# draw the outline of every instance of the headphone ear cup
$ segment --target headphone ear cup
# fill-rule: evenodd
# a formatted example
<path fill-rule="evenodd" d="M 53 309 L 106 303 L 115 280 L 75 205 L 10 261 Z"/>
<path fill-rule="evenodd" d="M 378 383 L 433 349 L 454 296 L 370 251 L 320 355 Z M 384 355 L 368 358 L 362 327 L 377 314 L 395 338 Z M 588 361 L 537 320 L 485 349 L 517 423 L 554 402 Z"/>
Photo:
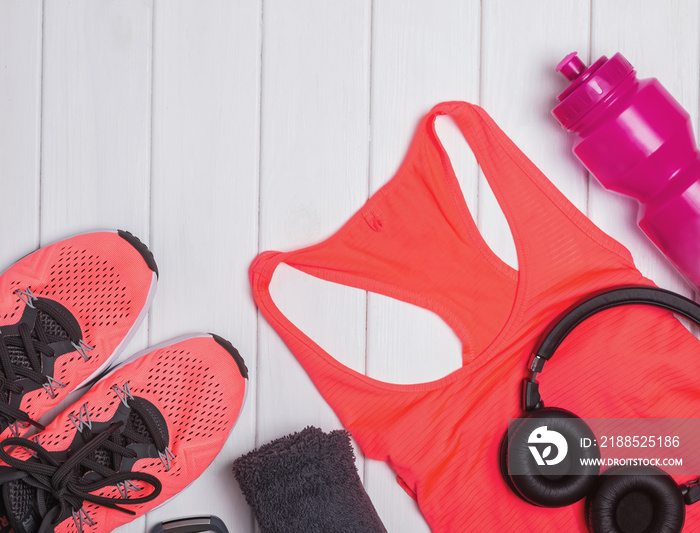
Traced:
<path fill-rule="evenodd" d="M 635 466 L 624 466 L 608 469 L 599 479 L 598 487 L 586 498 L 586 518 L 589 529 L 594 533 L 642 533 L 648 531 L 663 533 L 681 533 L 685 520 L 685 503 L 680 489 L 673 479 L 661 469 L 655 467 Z"/>
<path fill-rule="evenodd" d="M 502 437 L 499 448 L 499 466 L 502 477 L 506 484 L 514 494 L 527 503 L 532 503 L 525 499 L 519 492 L 513 483 L 508 472 L 507 460 L 508 438 L 509 434 L 511 434 L 514 429 L 512 423 Z"/>
<path fill-rule="evenodd" d="M 501 470 L 507 482 L 521 498 L 535 505 L 546 507 L 560 507 L 572 504 L 584 498 L 596 486 L 599 467 L 596 461 L 601 458 L 597 447 L 579 448 L 578 444 L 582 438 L 595 439 L 594 434 L 584 421 L 569 411 L 557 408 L 542 408 L 531 412 L 511 426 L 506 436 L 507 446 L 501 465 Z M 561 449 L 556 443 L 562 436 L 565 440 L 566 449 Z M 536 445 L 544 445 L 546 457 L 536 456 L 542 446 Z M 584 466 L 580 463 L 581 458 L 591 459 L 591 464 Z M 558 454 L 550 459 L 554 447 Z M 547 448 L 548 441 L 555 445 Z"/>

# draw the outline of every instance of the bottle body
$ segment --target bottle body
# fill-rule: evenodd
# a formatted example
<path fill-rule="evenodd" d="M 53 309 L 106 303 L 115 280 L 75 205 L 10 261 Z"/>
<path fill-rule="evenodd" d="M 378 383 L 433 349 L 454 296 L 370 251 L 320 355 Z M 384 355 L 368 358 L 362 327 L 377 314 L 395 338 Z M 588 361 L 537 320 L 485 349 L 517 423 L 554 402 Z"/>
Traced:
<path fill-rule="evenodd" d="M 561 104 L 553 111 L 563 126 L 577 135 L 572 151 L 605 188 L 637 199 L 640 204 L 638 224 L 652 241 L 693 285 L 700 288 L 700 153 L 697 148 L 689 115 L 655 78 L 638 80 L 632 68 L 618 53 L 612 59 L 602 58 L 587 70 L 578 68 L 572 84 L 560 97 Z M 616 60 L 616 65 L 605 65 Z"/>

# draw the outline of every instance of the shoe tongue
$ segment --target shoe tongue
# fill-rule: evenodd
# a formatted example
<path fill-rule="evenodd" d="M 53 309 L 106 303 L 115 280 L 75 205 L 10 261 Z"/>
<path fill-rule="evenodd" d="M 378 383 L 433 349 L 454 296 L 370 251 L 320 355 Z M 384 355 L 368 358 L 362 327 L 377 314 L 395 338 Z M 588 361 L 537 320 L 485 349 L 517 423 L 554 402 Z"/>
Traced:
<path fill-rule="evenodd" d="M 2 484 L 2 501 L 6 515 L 12 528 L 15 533 L 35 533 L 38 529 L 42 519 L 38 509 L 38 489 L 30 485 L 21 479 L 16 479 Z"/>
<path fill-rule="evenodd" d="M 158 432 L 158 436 L 164 443 L 168 442 L 169 438 L 167 426 L 165 419 L 156 406 L 144 399 L 139 397 L 133 397 L 129 402 L 132 407 L 131 412 L 126 423 L 126 427 L 135 432 L 152 444 L 156 444 L 156 439 L 149 427 L 154 431 Z"/>
<path fill-rule="evenodd" d="M 126 421 L 125 427 L 136 433 L 149 443 L 154 444 L 155 440 L 148 428 L 145 419 L 149 419 L 152 427 L 160 428 L 166 422 L 155 407 L 140 398 L 134 398 L 129 401 L 131 405 L 138 405 L 138 410 L 132 408 Z M 114 464 L 115 455 L 102 447 L 95 451 L 91 459 L 103 466 L 115 470 L 119 470 L 120 464 Z M 85 467 L 81 467 L 80 475 L 94 481 L 99 480 L 99 475 L 90 472 Z M 130 442 L 121 442 L 125 447 Z M 167 442 L 167 432 L 165 436 Z"/>
<path fill-rule="evenodd" d="M 41 309 L 37 311 L 35 326 L 32 329 L 31 335 L 34 340 L 39 340 L 36 330 L 36 325 L 39 325 L 47 335 L 50 342 L 65 341 L 71 338 L 63 326 L 48 313 Z M 7 347 L 11 364 L 18 367 L 31 368 L 31 363 L 24 348 L 12 345 Z"/>
<path fill-rule="evenodd" d="M 143 415 L 139 414 L 133 408 L 127 420 L 126 427 L 132 430 L 150 443 L 154 443 L 155 441 L 146 424 L 145 417 L 150 417 L 148 412 L 143 412 Z"/>
<path fill-rule="evenodd" d="M 10 358 L 10 361 L 13 366 L 23 367 L 27 368 L 31 368 L 30 362 L 25 350 L 23 348 L 15 346 L 7 346 Z"/>
<path fill-rule="evenodd" d="M 31 337 L 35 340 L 40 340 L 36 330 L 36 325 L 39 325 L 47 335 L 49 341 L 53 342 L 69 340 L 70 336 L 63 326 L 48 313 L 39 308 L 36 315 L 35 324 L 32 328 Z M 31 364 L 28 356 L 24 348 L 19 346 L 9 345 L 7 348 L 11 364 L 16 367 L 31 368 Z M 9 391 L 4 391 L 3 398 L 4 402 L 9 402 Z"/>
<path fill-rule="evenodd" d="M 64 340 L 69 340 L 70 336 L 63 326 L 49 314 L 43 310 L 39 309 L 37 313 L 37 321 L 52 342 Z"/>
<path fill-rule="evenodd" d="M 22 347 L 12 346 L 7 346 L 7 350 L 9 354 L 11 364 L 16 367 L 31 368 L 31 364 L 28 357 L 26 352 Z M 10 390 L 4 390 L 2 394 L 2 400 L 7 404 L 10 400 Z"/>

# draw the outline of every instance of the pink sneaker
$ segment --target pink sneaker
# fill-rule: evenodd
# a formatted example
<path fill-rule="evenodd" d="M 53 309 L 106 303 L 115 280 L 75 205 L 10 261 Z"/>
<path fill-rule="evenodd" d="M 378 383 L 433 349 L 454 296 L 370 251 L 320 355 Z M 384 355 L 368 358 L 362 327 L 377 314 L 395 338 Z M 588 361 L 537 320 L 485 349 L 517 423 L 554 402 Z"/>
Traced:
<path fill-rule="evenodd" d="M 3 501 L 14 533 L 60 532 L 83 533 L 108 532 L 161 505 L 193 482 L 220 452 L 241 411 L 247 384 L 247 369 L 237 350 L 227 341 L 214 335 L 203 335 L 153 349 L 120 366 L 98 381 L 81 399 L 58 416 L 47 428 L 31 439 L 12 437 L 0 442 L 0 458 L 11 467 L 0 468 Z"/>
<path fill-rule="evenodd" d="M 42 429 L 40 418 L 56 406 L 65 395 L 87 383 L 111 364 L 134 333 L 145 316 L 155 290 L 158 271 L 152 255 L 144 244 L 128 232 L 114 231 L 83 234 L 42 248 L 24 257 L 0 275 L 0 438 L 25 435 L 32 426 Z"/>

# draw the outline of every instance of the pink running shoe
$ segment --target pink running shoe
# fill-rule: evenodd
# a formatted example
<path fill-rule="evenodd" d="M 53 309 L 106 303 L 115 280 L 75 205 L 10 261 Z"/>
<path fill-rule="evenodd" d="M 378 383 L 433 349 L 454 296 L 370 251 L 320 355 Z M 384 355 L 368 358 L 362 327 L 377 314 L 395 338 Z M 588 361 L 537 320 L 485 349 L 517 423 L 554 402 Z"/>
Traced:
<path fill-rule="evenodd" d="M 158 271 L 152 255 L 144 244 L 128 232 L 115 231 L 83 234 L 42 248 L 24 257 L 0 276 L 0 438 L 25 435 L 33 425 L 41 430 L 40 418 L 56 406 L 65 395 L 87 383 L 111 364 L 134 333 L 145 316 L 155 290 Z"/>
<path fill-rule="evenodd" d="M 153 349 L 120 366 L 99 381 L 77 402 L 56 418 L 46 429 L 30 439 L 12 437 L 0 442 L 0 458 L 11 467 L 0 468 L 1 495 L 14 533 L 104 533 L 122 525 L 162 504 L 188 486 L 205 470 L 222 448 L 236 422 L 244 401 L 248 371 L 237 350 L 227 341 L 215 335 L 202 335 Z"/>

